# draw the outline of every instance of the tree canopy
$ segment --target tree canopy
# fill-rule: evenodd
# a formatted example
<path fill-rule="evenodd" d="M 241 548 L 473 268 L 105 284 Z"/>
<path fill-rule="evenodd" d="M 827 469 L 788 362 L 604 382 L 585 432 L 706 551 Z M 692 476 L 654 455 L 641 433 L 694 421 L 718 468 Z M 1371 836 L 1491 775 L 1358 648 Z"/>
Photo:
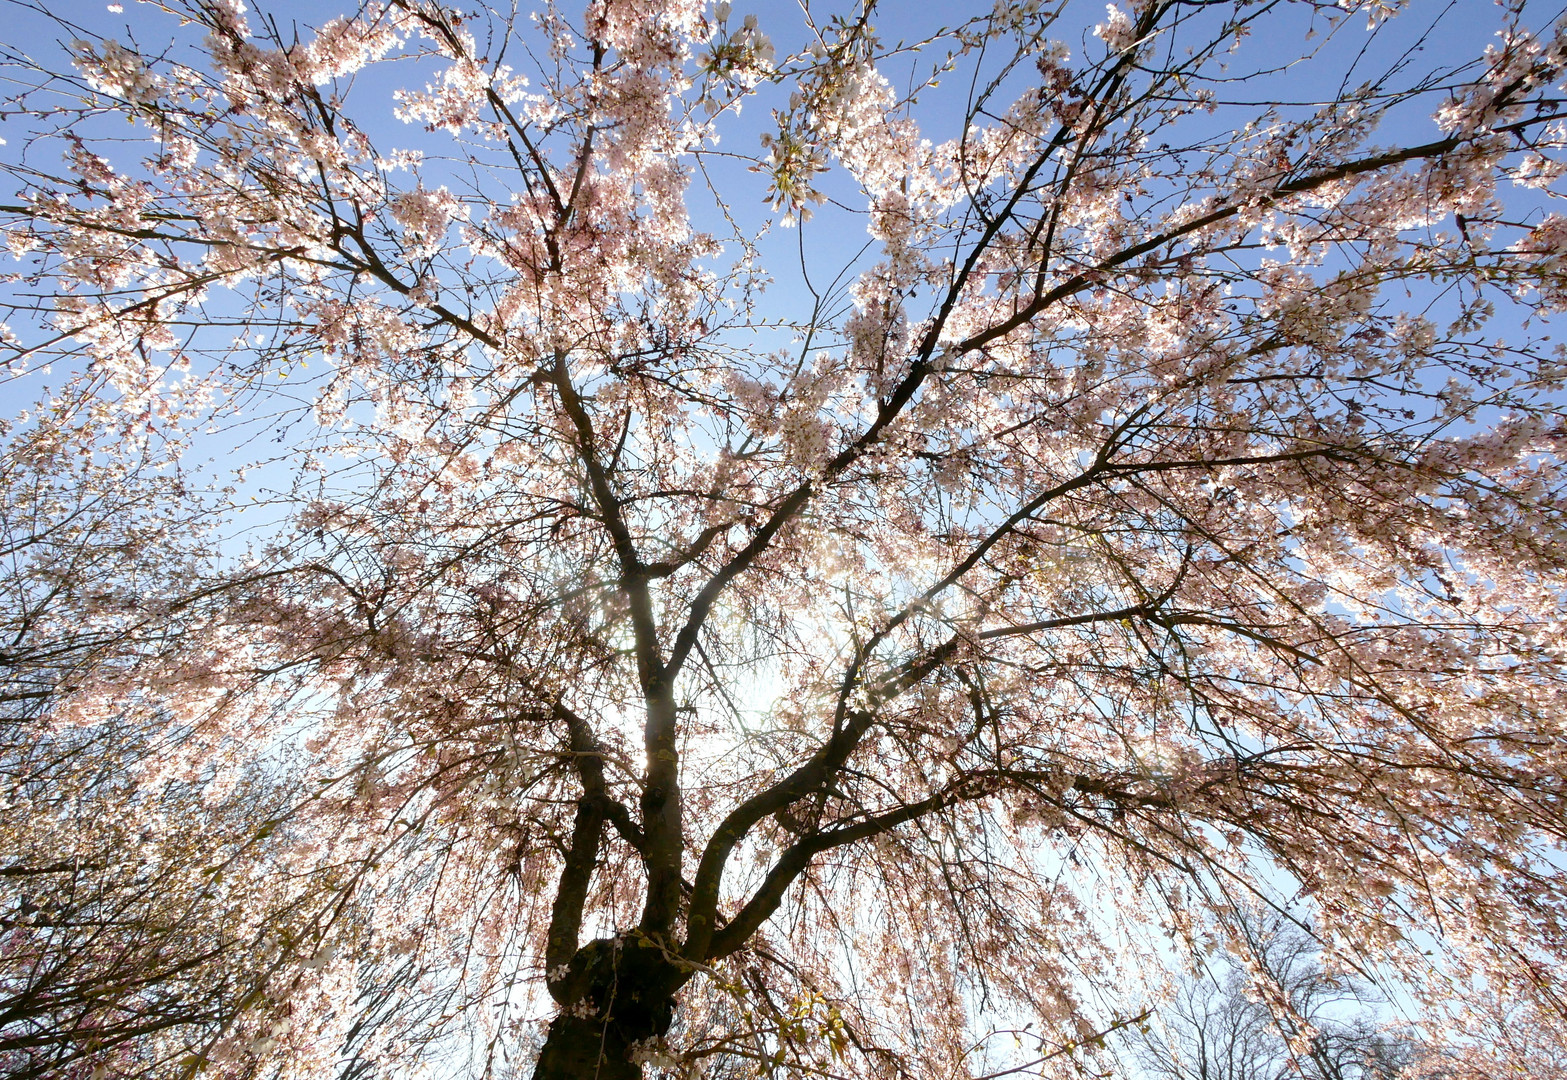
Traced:
<path fill-rule="evenodd" d="M 1542 4 L 1360 0 L 1022 0 L 986 5 L 769 4 L 755 14 L 693 0 L 602 0 L 473 10 L 429 0 L 254 11 L 239 0 L 162 0 L 72 20 L 40 3 L 8 6 L 0 222 L 6 239 L 0 634 L 0 1067 L 9 1076 L 965 1077 L 1109 1075 L 1117 1040 L 1194 961 L 1228 947 L 1298 1055 L 1321 1043 L 1244 921 L 1260 905 L 1310 923 L 1324 972 L 1383 987 L 1446 1076 L 1551 1076 L 1567 1033 L 1567 555 L 1563 347 L 1549 333 L 1567 298 L 1567 217 L 1555 210 L 1567 147 L 1567 23 Z"/>

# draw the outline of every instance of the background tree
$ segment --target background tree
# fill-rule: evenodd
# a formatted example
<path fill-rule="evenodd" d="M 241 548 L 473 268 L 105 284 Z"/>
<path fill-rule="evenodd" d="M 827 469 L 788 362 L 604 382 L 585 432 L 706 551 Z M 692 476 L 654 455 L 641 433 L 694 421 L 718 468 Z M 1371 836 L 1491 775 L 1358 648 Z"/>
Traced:
<path fill-rule="evenodd" d="M 1363 980 L 1330 976 L 1321 964 L 1317 943 L 1310 933 L 1276 912 L 1254 912 L 1237 927 L 1240 956 L 1209 958 L 1203 969 L 1182 980 L 1175 997 L 1158 1009 L 1152 1022 L 1122 1030 L 1142 1075 L 1180 1080 L 1390 1080 L 1413 1073 L 1421 1048 L 1389 1030 L 1384 1004 Z"/>
<path fill-rule="evenodd" d="M 10 48 L 7 363 L 17 386 L 47 384 L 8 430 L 7 469 L 82 479 L 47 515 L 12 508 L 8 792 L 67 791 L 75 819 L 105 822 L 71 847 L 73 870 L 7 895 L 5 994 L 35 1001 L 38 972 L 68 971 L 75 1038 L 36 1048 L 36 1014 L 2 1020 L 8 1067 L 170 1075 L 388 1075 L 455 1056 L 483 1074 L 985 1076 L 1101 1069 L 1106 1037 L 1140 1015 L 1132 987 L 1254 894 L 1298 894 L 1340 967 L 1405 983 L 1429 1030 L 1494 1033 L 1450 1068 L 1532 1070 L 1562 1046 L 1564 656 L 1563 351 L 1544 332 L 1562 300 L 1567 219 L 1547 210 L 1562 171 L 1564 29 L 1522 3 L 1405 12 L 1382 0 L 1002 4 L 894 38 L 872 7 L 753 17 L 687 0 L 617 0 L 475 14 L 416 0 L 289 18 L 225 0 L 170 0 L 111 33 L 53 18 L 34 53 Z M 65 802 L 9 818 L 10 867 L 38 869 Z M 68 908 L 84 866 L 103 867 L 87 896 L 135 898 L 126 920 L 107 898 L 56 935 L 23 918 Z M 217 996 L 186 993 L 169 928 L 204 920 L 188 947 Z M 227 483 L 195 463 L 215 451 L 250 474 Z M 126 1022 L 159 995 L 154 1029 Z"/>

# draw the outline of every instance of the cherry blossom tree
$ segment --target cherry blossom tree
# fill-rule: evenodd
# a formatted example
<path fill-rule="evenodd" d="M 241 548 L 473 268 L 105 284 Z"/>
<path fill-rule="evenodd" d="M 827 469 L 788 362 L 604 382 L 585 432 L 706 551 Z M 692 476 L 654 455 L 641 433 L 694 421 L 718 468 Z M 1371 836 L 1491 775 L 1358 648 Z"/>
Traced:
<path fill-rule="evenodd" d="M 1398 988 L 1454 1075 L 1536 1075 L 1564 1053 L 1567 658 L 1563 350 L 1548 333 L 1567 296 L 1567 218 L 1552 210 L 1567 147 L 1567 24 L 1524 2 L 1405 6 L 1390 0 L 1026 0 L 935 15 L 807 2 L 750 14 L 693 0 L 608 0 L 473 12 L 427 0 L 388 0 L 342 11 L 250 11 L 238 0 L 165 0 L 77 23 L 25 3 L 10 9 L 35 46 L 6 46 L 7 371 L 4 701 L 5 860 L 0 869 L 0 1057 L 8 1073 L 69 1076 L 686 1076 L 994 1077 L 1102 1073 L 1111 1034 L 1143 1020 L 1145 995 L 1260 898 L 1309 908 L 1328 968 Z M 1257 962 L 1253 989 L 1287 1020 L 1291 1001 Z"/>

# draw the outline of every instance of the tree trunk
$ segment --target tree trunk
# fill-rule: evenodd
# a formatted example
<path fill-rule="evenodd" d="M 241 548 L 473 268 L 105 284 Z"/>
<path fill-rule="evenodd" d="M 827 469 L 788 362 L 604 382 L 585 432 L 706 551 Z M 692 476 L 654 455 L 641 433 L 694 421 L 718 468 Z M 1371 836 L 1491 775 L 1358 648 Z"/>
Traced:
<path fill-rule="evenodd" d="M 658 949 L 638 938 L 597 939 L 577 952 L 569 975 L 551 988 L 562 1007 L 550 1026 L 534 1072 L 534 1080 L 642 1080 L 642 1066 L 632 1056 L 669 1030 L 673 1017 L 674 993 L 687 977 Z"/>
<path fill-rule="evenodd" d="M 534 1072 L 534 1080 L 641 1080 L 643 1073 L 641 1065 L 630 1060 L 631 1044 L 636 1041 L 622 1026 L 596 1017 L 580 1017 L 562 1014 L 553 1020 Z"/>

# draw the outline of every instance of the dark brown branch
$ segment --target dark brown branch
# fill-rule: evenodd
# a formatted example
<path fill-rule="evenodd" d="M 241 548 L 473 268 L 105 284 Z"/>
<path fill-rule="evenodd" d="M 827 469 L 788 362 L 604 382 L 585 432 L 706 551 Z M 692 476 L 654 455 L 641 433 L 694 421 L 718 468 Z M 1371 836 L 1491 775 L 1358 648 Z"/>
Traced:
<path fill-rule="evenodd" d="M 1305 194 L 1338 181 L 1388 168 L 1411 161 L 1435 158 L 1456 150 L 1470 139 L 1450 137 L 1417 146 L 1404 148 L 1342 164 L 1309 176 L 1281 184 L 1250 199 L 1229 203 L 1180 226 L 1166 231 L 1125 249 L 1064 281 L 1024 306 L 1007 319 L 969 337 L 955 347 L 956 352 L 965 353 L 979 349 L 1025 325 L 1060 300 L 1091 287 L 1108 271 L 1118 269 L 1140 256 L 1229 219 L 1248 209 L 1265 208 L 1293 195 Z M 1559 118 L 1554 114 L 1492 129 L 1499 132 L 1515 132 Z"/>
<path fill-rule="evenodd" d="M 586 721 L 564 706 L 557 705 L 554 711 L 567 724 L 570 750 L 585 794 L 577 803 L 570 846 L 566 854 L 552 909 L 545 950 L 546 985 L 557 1002 L 565 1006 L 577 997 L 568 976 L 571 960 L 577 954 L 584 905 L 598 857 L 608 797 L 605 790 L 602 754 Z"/>

